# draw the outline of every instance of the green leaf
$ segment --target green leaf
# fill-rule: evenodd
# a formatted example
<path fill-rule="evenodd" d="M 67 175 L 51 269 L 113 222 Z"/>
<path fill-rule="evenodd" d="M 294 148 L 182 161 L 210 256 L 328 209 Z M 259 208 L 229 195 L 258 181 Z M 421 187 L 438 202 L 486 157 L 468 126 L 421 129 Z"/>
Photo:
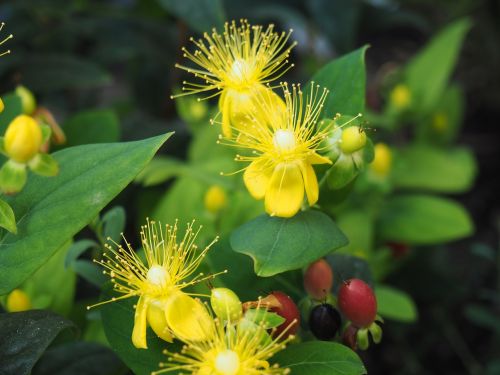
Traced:
<path fill-rule="evenodd" d="M 329 89 L 330 91 L 324 107 L 323 117 L 333 118 L 337 112 L 346 115 L 355 115 L 359 113 L 363 113 L 365 109 L 365 90 L 366 82 L 365 59 L 365 53 L 368 47 L 365 46 L 350 53 L 332 61 L 323 67 L 309 81 Z"/>
<path fill-rule="evenodd" d="M 245 312 L 244 318 L 253 323 L 258 324 L 256 325 L 263 324 L 267 328 L 274 328 L 279 326 L 285 322 L 285 318 L 284 318 L 277 314 L 262 308 L 256 309 L 250 309 Z"/>
<path fill-rule="evenodd" d="M 359 375 L 367 373 L 361 360 L 356 353 L 347 347 L 341 344 L 333 342 L 315 341 L 311 341 L 288 346 L 286 349 L 274 355 L 271 360 L 275 363 L 277 363 L 283 368 L 290 368 L 292 375 Z"/>
<path fill-rule="evenodd" d="M 412 59 L 407 66 L 405 74 L 407 84 L 412 94 L 412 98 L 414 109 L 421 111 L 427 111 L 435 104 L 442 95 L 455 65 L 464 38 L 473 23 L 468 19 L 461 19 L 448 26 L 432 39 L 427 46 Z"/>
<path fill-rule="evenodd" d="M 40 296 L 44 296 L 49 297 L 50 301 L 46 307 L 55 312 L 65 316 L 69 314 L 74 300 L 76 284 L 76 276 L 73 270 L 64 268 L 64 263 L 67 251 L 70 246 L 70 242 L 67 242 L 57 250 L 55 254 L 27 280 L 23 285 L 33 301 Z"/>
<path fill-rule="evenodd" d="M 101 375 L 118 374 L 120 369 L 123 367 L 122 363 L 110 349 L 100 344 L 88 342 L 71 342 L 66 344 L 57 346 L 48 350 L 34 367 L 32 375 L 70 375 L 74 374 L 83 375 Z"/>
<path fill-rule="evenodd" d="M 31 373 L 31 369 L 41 356 L 45 350 L 61 331 L 74 327 L 72 322 L 64 318 L 49 311 L 43 310 L 33 310 L 29 311 L 14 313 L 6 313 L 0 314 L 0 344 L 0 374 L 6 374 L 27 375 Z"/>
<path fill-rule="evenodd" d="M 386 285 L 376 285 L 375 291 L 377 302 L 377 313 L 385 318 L 408 323 L 413 322 L 417 320 L 418 314 L 415 304 L 409 295 L 401 291 Z"/>
<path fill-rule="evenodd" d="M 139 174 L 135 180 L 136 183 L 139 183 L 146 187 L 157 185 L 162 183 L 174 177 L 176 177 L 183 173 L 183 169 L 187 167 L 185 165 L 182 161 L 166 156 L 156 156 Z"/>
<path fill-rule="evenodd" d="M 79 57 L 75 57 L 68 55 L 53 54 L 45 55 L 31 56 L 27 62 L 21 66 L 19 74 L 23 76 L 23 83 L 34 92 L 49 92 L 67 89 L 88 89 L 98 87 L 110 83 L 111 79 L 108 73 L 102 70 L 98 65 L 91 61 L 86 61 Z"/>
<path fill-rule="evenodd" d="M 72 117 L 62 125 L 67 138 L 66 146 L 70 146 L 94 143 L 103 143 L 118 142 L 120 138 L 120 125 L 118 117 L 114 111 L 105 109 L 91 110 L 81 112 Z"/>
<path fill-rule="evenodd" d="M 18 233 L 17 232 L 16 222 L 14 213 L 12 209 L 8 203 L 0 199 L 0 227 L 4 228 L 10 232 L 14 234 Z"/>
<path fill-rule="evenodd" d="M 90 283 L 100 288 L 103 286 L 108 279 L 102 272 L 102 268 L 98 266 L 94 263 L 87 260 L 83 259 L 81 260 L 77 260 L 72 263 L 71 267 L 75 272 L 77 274 L 84 279 Z"/>
<path fill-rule="evenodd" d="M 472 153 L 468 149 L 462 148 L 447 149 L 443 150 L 427 146 L 418 145 L 400 151 L 395 159 L 395 164 L 392 173 L 393 182 L 396 187 L 410 189 L 418 189 L 446 193 L 455 193 L 467 191 L 472 186 L 477 170 L 476 163 Z"/>
<path fill-rule="evenodd" d="M 260 276 L 272 276 L 282 272 L 300 268 L 309 264 L 327 254 L 348 243 L 347 239 L 330 217 L 319 211 L 310 210 L 301 212 L 289 219 L 269 216 L 265 214 L 254 219 L 235 230 L 231 236 L 230 243 L 234 251 L 248 255 L 253 259 L 255 273 Z"/>
<path fill-rule="evenodd" d="M 349 239 L 349 244 L 345 247 L 340 249 L 339 252 L 347 253 L 354 256 L 367 257 L 371 254 L 373 246 L 374 231 L 373 228 L 373 220 L 372 215 L 362 210 L 351 210 L 340 213 L 336 220 L 339 227 Z"/>
<path fill-rule="evenodd" d="M 184 21 L 194 30 L 200 33 L 208 32 L 209 34 L 213 27 L 221 28 L 223 24 L 225 17 L 222 1 L 220 0 L 185 0 L 181 1 L 175 0 L 158 0 L 160 5 L 167 10 Z"/>
<path fill-rule="evenodd" d="M 53 155 L 60 165 L 61 172 L 58 176 L 51 178 L 33 176 L 28 186 L 14 198 L 8 198 L 7 202 L 10 203 L 18 219 L 18 235 L 8 234 L 0 240 L 0 294 L 4 294 L 15 288 L 44 263 L 66 242 L 90 222 L 119 192 L 125 188 L 153 156 L 160 146 L 170 137 L 171 133 L 140 141 L 125 143 L 77 146 L 58 152 Z"/>
<path fill-rule="evenodd" d="M 424 195 L 411 194 L 391 197 L 382 208 L 379 220 L 379 232 L 384 240 L 417 245 L 425 245 L 436 244 L 460 239 L 471 235 L 474 230 L 473 224 L 467 212 L 460 204 L 448 199 Z"/>
<path fill-rule="evenodd" d="M 124 208 L 120 206 L 117 206 L 112 208 L 104 214 L 101 220 L 103 224 L 103 235 L 106 240 L 110 238 L 119 243 L 121 239 L 121 234 L 124 230 L 126 221 L 126 213 Z"/>
<path fill-rule="evenodd" d="M 29 166 L 32 171 L 37 174 L 42 176 L 51 177 L 56 176 L 59 172 L 59 167 L 55 159 L 49 154 L 39 153 L 29 162 Z"/>
<path fill-rule="evenodd" d="M 23 113 L 22 102 L 18 95 L 14 93 L 10 93 L 2 97 L 3 102 L 5 107 L 3 112 L 0 113 L 0 134 L 4 134 L 7 127 L 14 118 Z"/>
<path fill-rule="evenodd" d="M 148 328 L 147 335 L 148 350 L 134 348 L 131 339 L 134 321 L 134 304 L 138 302 L 136 297 L 123 300 L 117 301 L 103 305 L 100 309 L 105 332 L 107 338 L 113 350 L 136 375 L 150 375 L 152 371 L 159 370 L 159 362 L 163 362 L 168 358 L 161 352 L 166 348 L 175 352 L 179 351 L 180 345 L 176 344 L 170 344 L 158 338 L 150 328 Z M 111 296 L 105 296 L 106 300 Z"/>
<path fill-rule="evenodd" d="M 94 240 L 84 239 L 73 243 L 67 252 L 64 264 L 66 268 L 70 266 L 78 259 L 78 257 L 89 249 L 93 248 L 97 248 L 100 246 Z"/>

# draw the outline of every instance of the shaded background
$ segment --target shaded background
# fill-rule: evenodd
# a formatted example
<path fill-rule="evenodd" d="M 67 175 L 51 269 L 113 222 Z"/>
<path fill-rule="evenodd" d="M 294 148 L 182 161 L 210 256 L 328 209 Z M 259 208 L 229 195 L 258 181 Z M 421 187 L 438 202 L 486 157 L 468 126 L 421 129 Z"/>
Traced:
<path fill-rule="evenodd" d="M 500 4 L 496 1 L 459 0 L 455 1 L 383 1 L 320 0 L 302 1 L 200 1 L 188 22 L 182 21 L 185 10 L 181 2 L 165 0 L 65 1 L 59 0 L 15 0 L 0 3 L 0 20 L 7 22 L 3 33 L 13 33 L 16 37 L 8 44 L 13 54 L 0 60 L 0 92 L 6 92 L 21 84 L 30 88 L 43 106 L 50 108 L 64 127 L 71 114 L 88 109 L 104 108 L 113 110 L 122 125 L 116 130 L 121 140 L 140 139 L 174 129 L 177 135 L 168 152 L 183 157 L 190 134 L 177 116 L 174 102 L 168 98 L 182 80 L 182 73 L 172 67 L 180 58 L 180 47 L 187 44 L 190 36 L 210 28 L 213 23 L 225 19 L 247 18 L 252 22 L 274 22 L 282 29 L 294 28 L 293 37 L 300 43 L 291 56 L 296 65 L 287 78 L 303 83 L 328 60 L 365 44 L 372 45 L 367 54 L 368 84 L 367 103 L 374 110 L 380 108 L 385 101 L 384 78 L 388 72 L 403 64 L 423 46 L 433 34 L 454 19 L 469 15 L 474 25 L 466 39 L 453 79 L 464 88 L 466 96 L 466 112 L 463 130 L 458 143 L 473 148 L 478 161 L 479 173 L 474 189 L 458 197 L 470 211 L 476 225 L 476 232 L 473 238 L 437 248 L 414 251 L 400 270 L 390 276 L 389 283 L 406 291 L 414 297 L 419 311 L 419 321 L 414 324 L 386 323 L 384 330 L 385 340 L 362 355 L 370 374 L 463 374 L 500 374 L 499 350 L 500 346 L 500 255 L 498 250 L 500 225 L 498 163 L 500 157 L 498 120 L 500 115 Z M 122 194 L 128 213 L 137 210 L 136 190 L 132 187 Z M 148 200 L 154 201 L 155 196 L 164 190 L 164 186 L 147 190 Z"/>

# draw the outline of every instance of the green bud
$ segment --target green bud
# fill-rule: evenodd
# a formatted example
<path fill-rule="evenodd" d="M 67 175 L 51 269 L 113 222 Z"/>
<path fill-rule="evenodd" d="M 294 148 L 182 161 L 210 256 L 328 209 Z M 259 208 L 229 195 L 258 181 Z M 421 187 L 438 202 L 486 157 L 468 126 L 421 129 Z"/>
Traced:
<path fill-rule="evenodd" d="M 32 92 L 27 88 L 21 85 L 17 87 L 15 91 L 16 95 L 20 97 L 22 105 L 23 113 L 27 115 L 31 115 L 35 111 L 37 104 L 36 105 L 36 100 Z"/>
<path fill-rule="evenodd" d="M 24 186 L 27 180 L 27 176 L 26 165 L 18 163 L 12 160 L 8 160 L 2 167 L 0 170 L 0 189 L 3 193 L 8 194 L 13 194 L 19 192 Z"/>
<path fill-rule="evenodd" d="M 367 138 L 366 134 L 364 130 L 358 126 L 352 126 L 342 131 L 340 147 L 343 152 L 349 154 L 359 150 L 365 146 Z"/>
<path fill-rule="evenodd" d="M 242 305 L 240 300 L 236 294 L 231 290 L 227 288 L 214 288 L 211 292 L 211 306 L 217 317 L 224 320 L 235 322 L 241 319 L 242 315 Z"/>

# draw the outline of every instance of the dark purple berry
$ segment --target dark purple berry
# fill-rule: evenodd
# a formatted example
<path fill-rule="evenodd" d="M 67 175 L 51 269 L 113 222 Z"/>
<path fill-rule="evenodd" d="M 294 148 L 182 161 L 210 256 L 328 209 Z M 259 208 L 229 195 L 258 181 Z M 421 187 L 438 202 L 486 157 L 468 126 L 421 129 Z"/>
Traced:
<path fill-rule="evenodd" d="M 341 325 L 341 318 L 339 312 L 331 305 L 325 303 L 320 305 L 315 306 L 312 310 L 309 319 L 309 326 L 312 332 L 316 338 L 320 340 L 327 341 L 332 340 L 336 335 Z"/>

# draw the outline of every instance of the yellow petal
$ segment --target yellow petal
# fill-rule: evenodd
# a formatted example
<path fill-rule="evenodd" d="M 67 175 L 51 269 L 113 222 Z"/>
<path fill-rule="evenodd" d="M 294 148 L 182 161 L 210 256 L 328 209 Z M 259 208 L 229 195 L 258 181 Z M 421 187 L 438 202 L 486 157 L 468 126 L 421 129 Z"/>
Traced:
<path fill-rule="evenodd" d="M 134 325 L 132 335 L 132 339 L 133 345 L 137 348 L 147 349 L 146 333 L 147 323 L 147 311 L 148 305 L 146 297 L 140 296 L 135 310 Z"/>
<path fill-rule="evenodd" d="M 245 185 L 250 193 L 254 198 L 259 200 L 264 198 L 273 170 L 271 165 L 267 164 L 265 159 L 256 159 L 246 168 L 243 177 Z"/>
<path fill-rule="evenodd" d="M 162 339 L 168 342 L 173 342 L 173 337 L 169 330 L 165 315 L 167 299 L 152 299 L 149 303 L 147 310 L 147 321 L 155 333 Z"/>
<path fill-rule="evenodd" d="M 317 202 L 319 195 L 319 190 L 317 178 L 314 170 L 311 164 L 305 162 L 301 162 L 300 167 L 302 174 L 305 189 L 308 200 L 309 205 L 313 205 Z"/>
<path fill-rule="evenodd" d="M 177 292 L 168 299 L 165 309 L 165 314 L 167 322 L 174 335 L 182 340 L 199 341 L 205 340 L 213 336 L 213 321 L 203 304 L 199 301 L 182 292 Z"/>
<path fill-rule="evenodd" d="M 230 118 L 230 102 L 231 100 L 227 93 L 220 97 L 219 106 L 222 107 L 222 132 L 225 138 L 230 138 L 232 134 Z"/>
<path fill-rule="evenodd" d="M 328 158 L 320 155 L 315 152 L 312 153 L 312 154 L 307 157 L 307 162 L 309 162 L 311 164 L 332 164 L 332 161 Z"/>
<path fill-rule="evenodd" d="M 265 206 L 266 210 L 270 215 L 274 215 L 282 217 L 291 217 L 298 212 L 302 204 L 304 196 L 304 183 L 301 171 L 297 163 L 281 163 L 276 166 L 273 173 L 265 195 Z"/>

